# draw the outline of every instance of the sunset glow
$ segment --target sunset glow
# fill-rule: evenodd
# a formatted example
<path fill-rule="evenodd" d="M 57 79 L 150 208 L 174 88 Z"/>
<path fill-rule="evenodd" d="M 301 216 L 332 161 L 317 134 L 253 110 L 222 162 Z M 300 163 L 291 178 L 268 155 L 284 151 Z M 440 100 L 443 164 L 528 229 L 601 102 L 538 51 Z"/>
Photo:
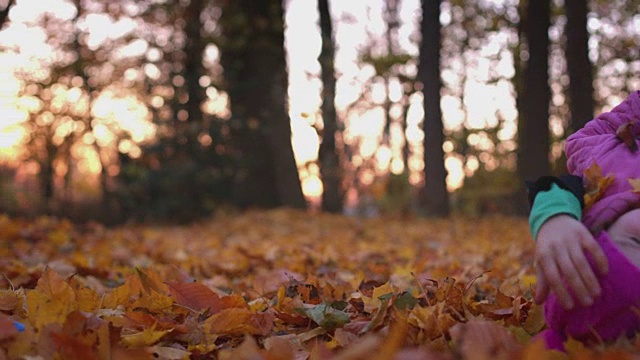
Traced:
<path fill-rule="evenodd" d="M 364 171 L 362 180 L 365 184 L 388 171 L 398 174 L 406 170 L 401 156 L 405 138 L 412 152 L 409 162 L 409 181 L 416 186 L 422 181 L 424 165 L 421 154 L 424 135 L 421 129 L 423 113 L 421 93 L 415 93 L 410 99 L 406 133 L 397 123 L 391 125 L 391 136 L 388 146 L 382 144 L 384 113 L 382 106 L 386 96 L 386 89 L 380 81 L 373 81 L 369 91 L 370 103 L 348 110 L 375 74 L 371 66 L 358 63 L 361 51 L 373 37 L 383 37 L 387 27 L 381 16 L 383 3 L 332 2 L 332 12 L 335 19 L 367 19 L 367 21 L 338 21 L 333 25 L 338 46 L 335 60 L 338 77 L 336 104 L 339 118 L 345 123 L 344 141 L 357 149 L 353 159 L 355 167 L 373 159 L 375 173 Z M 44 13 L 55 16 L 62 23 L 76 16 L 74 6 L 66 0 L 20 0 L 10 13 L 11 24 L 2 31 L 1 43 L 13 50 L 0 54 L 0 161 L 16 163 L 19 159 L 20 149 L 29 134 L 24 126 L 29 110 L 41 105 L 35 97 L 20 97 L 23 85 L 13 74 L 25 72 L 45 79 L 48 75 L 41 67 L 51 61 L 53 50 L 42 30 L 28 24 L 35 23 Z M 293 148 L 305 195 L 314 199 L 323 193 L 319 170 L 310 171 L 308 164 L 316 162 L 320 141 L 315 127 L 322 128 L 320 67 L 317 59 L 321 45 L 316 2 L 303 0 L 289 0 L 287 4 L 285 42 L 288 50 L 289 96 Z M 59 128 L 59 141 L 79 126 L 91 126 L 91 132 L 83 135 L 81 142 L 74 147 L 79 172 L 93 174 L 101 171 L 101 161 L 106 164 L 119 152 L 135 158 L 141 155 L 140 145 L 155 139 L 157 128 L 152 124 L 149 109 L 137 96 L 134 89 L 129 89 L 122 83 L 114 84 L 92 101 L 89 123 L 69 121 L 68 125 Z M 457 96 L 444 95 L 441 104 L 447 131 L 456 131 L 464 127 L 475 129 L 496 125 L 496 108 L 505 122 L 499 134 L 501 140 L 508 141 L 514 137 L 517 129 L 515 104 L 511 99 L 511 85 L 504 81 L 493 84 L 487 83 L 488 73 L 498 71 L 508 77 L 514 68 L 508 58 L 492 70 L 488 61 L 479 58 L 471 80 L 464 84 L 464 105 Z M 115 19 L 105 14 L 92 14 L 78 24 L 78 29 L 87 33 L 86 41 L 90 49 L 97 49 L 108 41 L 114 41 L 135 31 L 140 24 L 136 19 L 125 16 Z M 420 1 L 404 0 L 400 9 L 401 20 L 398 42 L 403 51 L 414 56 L 418 54 L 417 43 L 411 39 L 418 26 Z M 479 168 L 481 159 L 474 157 L 465 159 L 453 154 L 453 146 L 445 145 L 448 190 L 452 191 L 462 186 L 465 176 L 471 176 Z M 224 118 L 229 118 L 227 95 L 213 86 L 214 79 L 207 75 L 200 78 L 200 85 L 206 88 L 207 98 L 202 106 L 204 112 Z M 85 94 L 72 84 L 68 87 L 58 87 L 53 92 L 52 106 L 61 108 L 66 104 L 73 104 L 72 113 L 83 114 L 89 105 Z M 145 56 L 150 60 L 157 59 L 162 55 L 141 38 L 119 48 L 113 55 L 116 61 L 123 61 L 130 57 Z M 163 74 L 153 63 L 146 63 L 143 68 L 129 68 L 124 74 L 124 80 L 133 82 L 143 76 L 156 79 Z M 392 101 L 392 115 L 398 117 L 401 113 L 402 88 L 398 81 L 391 79 L 389 96 Z M 490 38 L 483 52 L 486 57 L 504 51 L 505 34 Z M 489 145 L 489 139 L 474 135 L 469 141 L 481 149 Z M 153 96 L 149 101 L 152 108 L 159 109 L 166 105 L 163 96 Z M 217 48 L 211 45 L 207 47 L 207 62 L 215 62 L 219 55 Z M 442 75 L 444 82 L 456 83 L 455 75 L 445 69 Z M 210 137 L 199 137 L 200 143 L 206 146 L 216 141 Z M 415 63 L 406 67 L 408 72 L 417 72 Z M 109 168 L 110 173 L 117 173 L 117 166 Z M 65 173 L 69 169 L 58 168 L 59 173 Z M 185 82 L 175 77 L 174 82 Z M 446 23 L 446 12 L 442 20 Z"/>

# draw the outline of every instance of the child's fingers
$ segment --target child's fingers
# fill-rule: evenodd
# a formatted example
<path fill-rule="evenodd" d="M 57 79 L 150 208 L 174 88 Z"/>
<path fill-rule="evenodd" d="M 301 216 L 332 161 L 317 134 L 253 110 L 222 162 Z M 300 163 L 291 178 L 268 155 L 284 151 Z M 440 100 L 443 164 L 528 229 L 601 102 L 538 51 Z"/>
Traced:
<path fill-rule="evenodd" d="M 565 309 L 569 310 L 574 306 L 572 298 L 566 288 L 565 290 L 560 272 L 553 258 L 549 257 L 549 258 L 544 259 L 541 268 L 551 288 L 556 295 L 558 299 Z"/>
<path fill-rule="evenodd" d="M 538 304 L 543 304 L 550 292 L 550 288 L 547 281 L 543 271 L 538 266 L 536 269 L 536 289 L 534 301 Z"/>
<path fill-rule="evenodd" d="M 608 262 L 607 258 L 602 249 L 597 243 L 590 233 L 586 232 L 588 233 L 581 236 L 581 244 L 582 248 L 588 251 L 592 256 L 600 273 L 604 275 L 608 273 Z"/>
<path fill-rule="evenodd" d="M 573 263 L 574 268 L 577 273 L 581 278 L 586 287 L 587 292 L 593 297 L 598 297 L 601 293 L 601 288 L 599 282 L 596 277 L 593 270 L 590 265 L 583 253 L 582 248 L 579 248 L 575 251 L 570 253 L 571 259 Z M 589 301 L 589 304 L 582 303 L 585 305 L 590 305 L 591 301 Z"/>
<path fill-rule="evenodd" d="M 585 283 L 582 275 L 578 270 L 571 256 L 571 252 L 561 252 L 558 261 L 560 271 L 575 295 L 576 299 L 584 306 L 589 306 L 593 303 L 588 284 Z M 582 249 L 578 248 L 576 252 L 580 253 Z M 586 267 L 590 270 L 590 268 Z"/>

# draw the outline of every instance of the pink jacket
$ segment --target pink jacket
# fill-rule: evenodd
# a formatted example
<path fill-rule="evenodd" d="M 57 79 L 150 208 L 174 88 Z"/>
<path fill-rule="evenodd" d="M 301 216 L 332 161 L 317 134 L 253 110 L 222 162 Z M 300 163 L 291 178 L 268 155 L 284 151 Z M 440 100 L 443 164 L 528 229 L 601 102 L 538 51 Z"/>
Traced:
<path fill-rule="evenodd" d="M 613 182 L 606 190 L 602 198 L 583 214 L 583 222 L 594 233 L 606 228 L 614 222 L 619 216 L 633 208 L 640 207 L 640 194 L 632 192 L 628 178 L 640 178 L 640 150 L 633 152 L 616 134 L 617 129 L 622 125 L 632 122 L 632 133 L 636 136 L 640 135 L 640 90 L 630 94 L 627 99 L 609 112 L 603 113 L 596 117 L 567 139 L 565 150 L 568 159 L 567 168 L 573 175 L 584 176 L 584 172 L 595 162 L 601 167 L 603 175 L 613 174 L 615 178 Z"/>
<path fill-rule="evenodd" d="M 584 172 L 595 162 L 600 166 L 605 176 L 611 172 L 615 179 L 605 192 L 603 197 L 583 213 L 583 222 L 596 234 L 595 238 L 607 257 L 609 264 L 609 272 L 605 276 L 596 272 L 602 288 L 602 293 L 592 306 L 584 307 L 578 304 L 572 310 L 565 310 L 558 301 L 554 293 L 549 294 L 544 306 L 547 329 L 539 334 L 549 348 L 563 350 L 565 342 L 569 336 L 588 343 L 614 340 L 620 336 L 631 336 L 640 330 L 640 319 L 634 309 L 640 308 L 640 287 L 630 285 L 640 277 L 640 269 L 630 262 L 611 240 L 604 230 L 622 214 L 640 204 L 640 195 L 631 191 L 631 186 L 626 179 L 640 177 L 640 150 L 633 151 L 615 134 L 619 126 L 632 122 L 632 134 L 640 135 L 640 91 L 636 91 L 611 111 L 600 115 L 591 121 L 583 128 L 568 138 L 565 149 L 568 159 L 567 167 L 573 175 L 584 176 Z M 593 269 L 593 261 L 587 254 Z"/>

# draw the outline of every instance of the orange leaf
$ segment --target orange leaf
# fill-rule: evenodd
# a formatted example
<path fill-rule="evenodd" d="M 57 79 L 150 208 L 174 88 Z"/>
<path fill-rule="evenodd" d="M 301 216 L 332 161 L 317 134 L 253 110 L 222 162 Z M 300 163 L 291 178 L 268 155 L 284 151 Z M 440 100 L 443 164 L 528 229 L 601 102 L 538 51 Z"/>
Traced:
<path fill-rule="evenodd" d="M 270 313 L 254 313 L 247 309 L 239 308 L 228 308 L 212 316 L 205 321 L 204 327 L 210 329 L 211 333 L 238 336 L 247 334 L 254 335 L 266 335 L 270 333 L 273 327 L 274 315 Z"/>
<path fill-rule="evenodd" d="M 221 308 L 223 309 L 234 308 L 247 308 L 248 310 L 248 305 L 243 297 L 237 294 L 231 294 L 233 295 L 224 296 L 220 298 L 221 304 Z"/>
<path fill-rule="evenodd" d="M 88 360 L 99 359 L 93 351 L 93 344 L 88 344 L 82 340 L 82 339 L 64 334 L 52 333 L 51 338 L 58 348 L 61 355 L 68 359 L 86 359 Z"/>
<path fill-rule="evenodd" d="M 194 310 L 199 311 L 209 309 L 209 313 L 214 314 L 220 311 L 223 306 L 219 296 L 206 286 L 200 283 L 191 282 L 193 283 L 167 283 L 170 292 L 175 299 L 176 303 Z"/>
<path fill-rule="evenodd" d="M 586 185 L 584 200 L 585 204 L 585 209 L 589 208 L 603 196 L 607 188 L 610 186 L 614 179 L 614 175 L 609 174 L 605 177 L 602 173 L 602 169 L 594 162 L 584 173 Z"/>

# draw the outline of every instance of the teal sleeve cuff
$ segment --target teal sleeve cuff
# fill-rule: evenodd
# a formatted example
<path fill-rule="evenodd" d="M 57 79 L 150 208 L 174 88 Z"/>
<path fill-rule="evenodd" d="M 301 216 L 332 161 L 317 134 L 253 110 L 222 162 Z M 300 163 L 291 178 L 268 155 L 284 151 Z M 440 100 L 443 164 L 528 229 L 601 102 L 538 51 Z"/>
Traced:
<path fill-rule="evenodd" d="M 559 214 L 567 214 L 581 221 L 582 211 L 579 199 L 571 192 L 561 188 L 556 184 L 552 184 L 550 190 L 546 191 L 542 191 L 537 194 L 533 203 L 530 214 L 529 219 L 530 230 L 534 240 L 535 240 L 540 229 L 545 222 L 550 218 Z"/>

